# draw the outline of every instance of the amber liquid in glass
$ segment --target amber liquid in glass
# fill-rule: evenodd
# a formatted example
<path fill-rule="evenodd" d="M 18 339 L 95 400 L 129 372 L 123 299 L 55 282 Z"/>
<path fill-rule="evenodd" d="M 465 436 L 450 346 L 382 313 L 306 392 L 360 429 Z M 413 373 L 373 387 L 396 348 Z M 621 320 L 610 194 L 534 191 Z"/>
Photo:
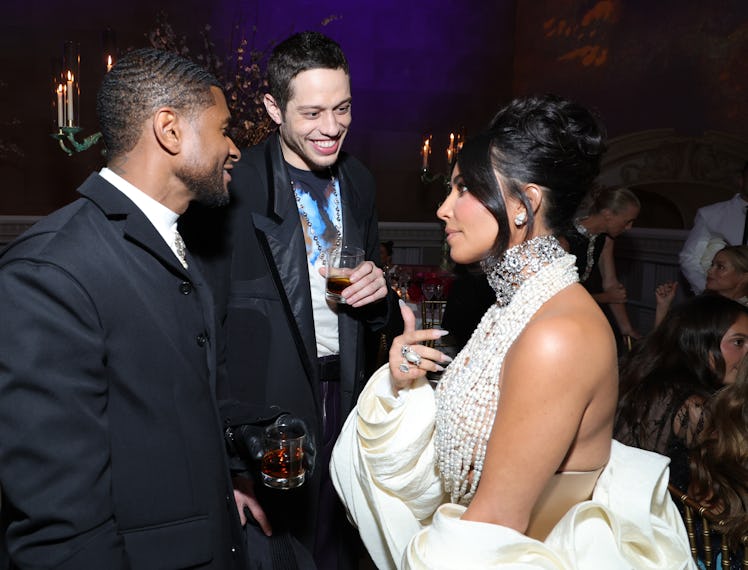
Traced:
<path fill-rule="evenodd" d="M 345 299 L 341 295 L 342 291 L 351 285 L 351 282 L 349 276 L 332 276 L 327 279 L 326 290 L 326 295 L 328 299 L 341 303 L 345 303 Z"/>
<path fill-rule="evenodd" d="M 303 449 L 300 447 L 290 450 L 285 448 L 277 449 L 273 449 L 265 452 L 261 461 L 261 473 L 264 484 L 270 487 L 284 489 L 294 488 L 299 486 L 305 481 L 305 471 L 303 463 Z"/>
<path fill-rule="evenodd" d="M 268 476 L 280 479 L 288 479 L 297 476 L 304 472 L 302 458 L 302 449 L 300 448 L 292 452 L 286 449 L 275 449 L 266 452 L 262 458 L 261 467 L 262 472 Z"/>

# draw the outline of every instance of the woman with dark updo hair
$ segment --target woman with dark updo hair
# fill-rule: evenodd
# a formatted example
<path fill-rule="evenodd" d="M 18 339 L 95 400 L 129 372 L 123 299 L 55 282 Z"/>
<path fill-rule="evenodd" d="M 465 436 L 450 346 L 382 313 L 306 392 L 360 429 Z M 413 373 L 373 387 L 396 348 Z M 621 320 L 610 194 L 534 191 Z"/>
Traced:
<path fill-rule="evenodd" d="M 554 236 L 568 224 L 597 175 L 606 142 L 602 126 L 587 108 L 555 96 L 516 98 L 498 113 L 487 130 L 464 143 L 451 174 L 451 191 L 436 213 L 444 223 L 452 260 L 462 264 L 480 262 L 497 297 L 455 360 L 421 343 L 443 336 L 445 330 L 415 330 L 413 313 L 403 306 L 404 333 L 393 340 L 389 361 L 370 378 L 336 445 L 331 466 L 334 483 L 378 568 L 430 569 L 485 568 L 690 568 L 690 551 L 680 516 L 667 491 L 667 458 L 612 442 L 618 383 L 616 345 L 610 325 L 595 301 L 579 283 L 573 256 L 564 251 Z M 425 377 L 426 373 L 445 370 L 435 390 Z"/>

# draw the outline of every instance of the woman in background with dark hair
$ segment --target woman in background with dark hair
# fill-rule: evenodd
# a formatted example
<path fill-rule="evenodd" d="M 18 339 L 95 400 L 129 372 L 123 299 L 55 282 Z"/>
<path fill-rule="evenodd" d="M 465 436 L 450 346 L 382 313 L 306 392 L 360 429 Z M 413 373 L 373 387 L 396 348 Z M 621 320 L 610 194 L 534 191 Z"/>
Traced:
<path fill-rule="evenodd" d="M 392 261 L 394 242 L 391 240 L 383 242 L 380 243 L 380 251 L 381 267 L 385 274 L 389 274 L 390 270 L 393 266 L 393 261 Z"/>
<path fill-rule="evenodd" d="M 731 551 L 735 552 L 744 547 L 739 541 L 748 531 L 748 358 L 743 358 L 735 382 L 722 388 L 709 402 L 704 427 L 691 454 L 691 478 L 688 490 L 690 496 L 704 505 L 714 514 L 724 520 L 724 529 Z"/>
<path fill-rule="evenodd" d="M 688 454 L 703 426 L 703 407 L 708 398 L 723 385 L 734 381 L 739 363 L 748 350 L 748 308 L 719 295 L 705 295 L 689 299 L 672 309 L 660 325 L 635 346 L 622 365 L 620 399 L 614 434 L 621 443 L 660 453 L 671 458 L 670 480 L 680 488 L 685 489 L 688 483 Z"/>
<path fill-rule="evenodd" d="M 615 568 L 689 568 L 690 554 L 682 521 L 666 490 L 667 459 L 611 441 L 618 387 L 616 346 L 610 326 L 594 300 L 579 283 L 574 258 L 562 249 L 554 235 L 568 224 L 597 174 L 604 147 L 603 128 L 586 108 L 562 98 L 550 96 L 515 99 L 499 112 L 487 131 L 465 142 L 451 174 L 451 191 L 436 213 L 444 222 L 452 260 L 463 265 L 480 261 L 497 298 L 453 362 L 437 350 L 418 343 L 438 338 L 445 331 L 415 330 L 413 314 L 404 307 L 405 332 L 394 340 L 389 362 L 371 377 L 335 446 L 331 470 L 338 491 L 378 567 L 411 569 L 504 568 L 584 569 Z M 425 378 L 426 372 L 440 371 L 449 363 L 435 391 Z M 628 485 L 636 479 L 636 497 Z"/>

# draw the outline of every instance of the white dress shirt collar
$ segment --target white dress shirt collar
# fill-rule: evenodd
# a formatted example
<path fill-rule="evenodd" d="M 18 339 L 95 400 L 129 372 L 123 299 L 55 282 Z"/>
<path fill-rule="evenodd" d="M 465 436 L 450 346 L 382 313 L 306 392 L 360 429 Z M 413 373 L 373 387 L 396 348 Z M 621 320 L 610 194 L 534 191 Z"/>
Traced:
<path fill-rule="evenodd" d="M 177 255 L 174 242 L 174 236 L 179 215 L 152 198 L 111 170 L 105 167 L 100 171 L 100 175 L 124 194 L 139 208 L 152 224 L 173 252 Z"/>

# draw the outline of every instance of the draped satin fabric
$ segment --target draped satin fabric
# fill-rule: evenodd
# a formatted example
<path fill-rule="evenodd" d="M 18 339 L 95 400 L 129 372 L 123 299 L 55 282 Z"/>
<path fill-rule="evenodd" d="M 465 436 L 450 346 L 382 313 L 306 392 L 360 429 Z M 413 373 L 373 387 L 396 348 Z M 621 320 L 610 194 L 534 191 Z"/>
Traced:
<path fill-rule="evenodd" d="M 458 568 L 586 570 L 599 569 L 695 569 L 681 517 L 667 491 L 669 460 L 661 455 L 628 447 L 613 440 L 610 460 L 597 481 L 591 499 L 577 503 L 563 517 L 542 543 L 507 527 L 460 519 L 465 507 L 448 503 L 437 472 L 433 439 L 435 402 L 433 390 L 425 380 L 395 396 L 390 389 L 389 372 L 386 365 L 373 375 L 346 423 L 333 453 L 331 468 L 334 484 L 377 567 L 381 569 L 445 570 Z"/>

